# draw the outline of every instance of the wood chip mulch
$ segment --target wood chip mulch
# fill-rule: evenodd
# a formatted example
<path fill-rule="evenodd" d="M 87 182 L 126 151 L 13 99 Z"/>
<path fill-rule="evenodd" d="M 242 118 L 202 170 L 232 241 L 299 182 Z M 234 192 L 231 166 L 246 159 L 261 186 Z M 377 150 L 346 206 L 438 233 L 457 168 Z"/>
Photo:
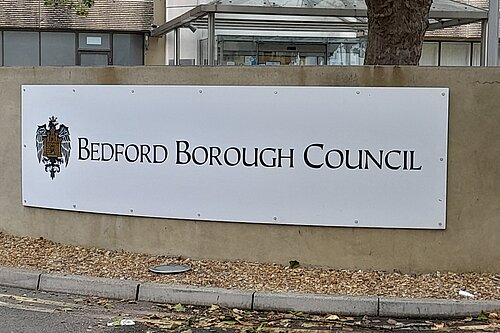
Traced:
<path fill-rule="evenodd" d="M 198 260 L 180 257 L 160 256 L 77 246 L 65 245 L 41 238 L 18 237 L 0 233 L 0 266 L 6 266 L 61 273 L 162 283 L 261 291 L 312 293 L 321 294 L 379 296 L 421 298 L 465 299 L 457 293 L 462 289 L 473 294 L 477 300 L 500 300 L 500 274 L 436 272 L 428 274 L 403 274 L 395 272 L 342 270 L 319 267 L 303 267 L 291 268 L 285 265 L 236 261 Z M 189 272 L 173 275 L 161 275 L 152 273 L 147 269 L 153 266 L 167 263 L 188 265 L 193 269 Z"/>

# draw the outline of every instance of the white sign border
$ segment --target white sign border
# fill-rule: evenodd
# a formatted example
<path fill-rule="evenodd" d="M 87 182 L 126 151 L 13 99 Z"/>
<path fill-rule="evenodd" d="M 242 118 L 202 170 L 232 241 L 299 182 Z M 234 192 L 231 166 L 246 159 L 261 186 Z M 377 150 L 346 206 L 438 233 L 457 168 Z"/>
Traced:
<path fill-rule="evenodd" d="M 50 205 L 42 206 L 27 200 L 25 196 L 24 167 L 24 155 L 26 148 L 26 142 L 30 141 L 24 138 L 23 143 L 23 205 L 28 206 L 86 212 L 146 217 L 212 221 L 231 222 L 266 223 L 275 224 L 302 225 L 344 227 L 392 228 L 403 229 L 446 229 L 446 201 L 447 179 L 447 158 L 448 116 L 449 108 L 448 95 L 449 93 L 448 88 L 406 88 L 384 87 L 295 87 L 281 86 L 259 87 L 245 87 L 241 86 L 231 87 L 207 86 L 104 86 L 81 86 L 77 85 L 47 86 L 22 85 L 23 97 L 23 107 L 24 105 L 26 89 L 30 89 L 34 87 L 70 88 L 79 90 L 93 88 L 109 88 L 122 89 L 130 91 L 137 91 L 142 89 L 155 88 L 165 88 L 178 87 L 186 89 L 193 89 L 199 91 L 206 91 L 212 89 L 227 89 L 236 88 L 243 89 L 247 88 L 254 89 L 264 89 L 279 93 L 284 90 L 289 89 L 312 89 L 316 88 L 323 89 L 346 89 L 357 92 L 355 94 L 363 94 L 368 91 L 396 90 L 396 91 L 428 89 L 438 91 L 446 98 L 447 105 L 446 110 L 446 123 L 444 137 L 446 138 L 445 149 L 445 153 L 443 157 L 444 167 L 443 183 L 444 189 L 444 197 L 439 200 L 442 200 L 443 210 L 442 222 L 435 227 L 405 226 L 366 225 L 354 219 L 351 224 L 339 224 L 309 223 L 293 221 L 282 221 L 276 216 L 280 214 L 270 214 L 272 218 L 260 221 L 251 219 L 247 220 L 243 219 L 205 218 L 200 212 L 192 216 L 176 216 L 173 214 L 169 216 L 152 214 L 145 214 L 135 211 L 125 210 L 121 212 L 86 209 L 81 209 L 78 204 L 71 207 L 60 207 L 56 205 Z M 23 138 L 25 129 L 24 126 L 24 107 L 23 110 Z"/>

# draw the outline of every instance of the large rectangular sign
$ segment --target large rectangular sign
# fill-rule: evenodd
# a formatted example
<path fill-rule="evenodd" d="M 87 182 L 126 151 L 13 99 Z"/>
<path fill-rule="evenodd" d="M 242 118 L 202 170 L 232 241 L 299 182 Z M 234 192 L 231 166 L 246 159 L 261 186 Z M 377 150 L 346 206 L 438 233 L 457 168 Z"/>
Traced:
<path fill-rule="evenodd" d="M 203 220 L 335 226 L 445 229 L 448 108 L 448 88 L 403 88 L 192 86 L 56 86 L 24 85 L 22 89 L 22 181 L 24 206 L 113 214 Z"/>

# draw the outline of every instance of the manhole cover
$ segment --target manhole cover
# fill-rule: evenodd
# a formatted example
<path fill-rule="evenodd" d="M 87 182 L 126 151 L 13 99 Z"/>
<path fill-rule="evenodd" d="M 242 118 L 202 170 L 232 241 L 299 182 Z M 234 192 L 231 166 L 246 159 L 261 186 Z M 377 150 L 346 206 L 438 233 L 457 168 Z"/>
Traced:
<path fill-rule="evenodd" d="M 156 273 L 163 274 L 173 274 L 182 273 L 190 270 L 191 268 L 190 266 L 184 265 L 169 264 L 165 264 L 163 265 L 157 265 L 149 268 L 149 271 Z"/>

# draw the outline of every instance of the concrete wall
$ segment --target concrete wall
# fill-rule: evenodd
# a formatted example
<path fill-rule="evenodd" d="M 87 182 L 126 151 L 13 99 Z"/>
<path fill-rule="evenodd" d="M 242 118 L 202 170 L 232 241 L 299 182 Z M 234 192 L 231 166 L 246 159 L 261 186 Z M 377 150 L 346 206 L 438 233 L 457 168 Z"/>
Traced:
<path fill-rule="evenodd" d="M 166 39 L 165 35 L 160 37 L 148 37 L 146 44 L 144 61 L 145 65 L 166 65 L 165 55 Z M 166 0 L 154 0 L 154 10 L 153 25 L 159 26 L 166 22 Z"/>
<path fill-rule="evenodd" d="M 0 231 L 17 235 L 42 236 L 59 242 L 166 255 L 171 254 L 202 258 L 242 259 L 256 261 L 285 263 L 292 259 L 308 264 L 354 269 L 400 270 L 404 272 L 455 271 L 483 271 L 500 273 L 500 80 L 500 68 L 416 68 L 384 67 L 312 67 L 238 68 L 154 67 L 118 68 L 47 68 L 0 68 Z M 23 207 L 21 201 L 20 84 L 199 84 L 222 85 L 320 85 L 343 86 L 414 86 L 450 88 L 448 199 L 447 230 L 399 230 L 293 226 L 208 222 L 129 217 L 67 212 Z"/>

